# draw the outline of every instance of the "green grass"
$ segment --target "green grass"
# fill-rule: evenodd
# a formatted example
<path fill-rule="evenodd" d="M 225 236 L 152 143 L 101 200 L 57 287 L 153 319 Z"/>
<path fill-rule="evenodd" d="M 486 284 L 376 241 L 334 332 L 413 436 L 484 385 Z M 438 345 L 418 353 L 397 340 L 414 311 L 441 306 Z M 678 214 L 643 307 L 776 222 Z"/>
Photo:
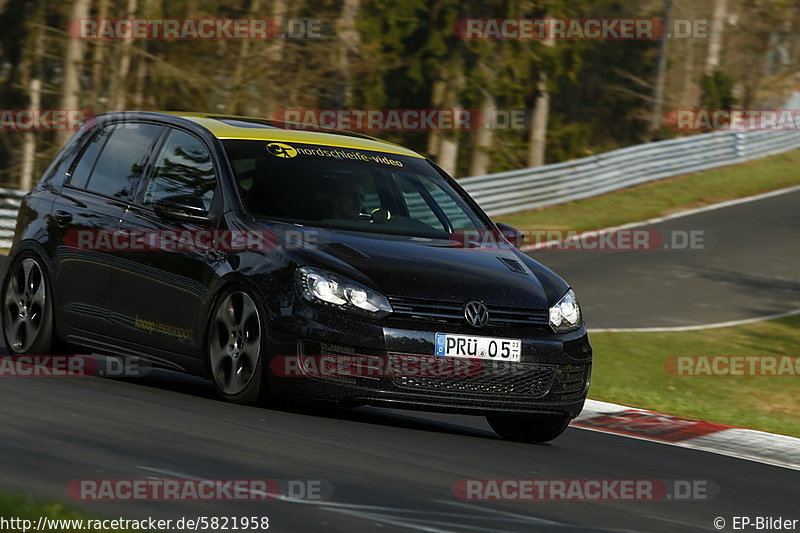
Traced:
<path fill-rule="evenodd" d="M 539 228 L 573 230 L 587 230 L 604 228 L 639 221 L 709 204 L 747 196 L 800 184 L 800 149 L 790 152 L 737 165 L 653 182 L 573 202 L 497 217 L 497 221 L 506 223 L 524 230 Z"/>
<path fill-rule="evenodd" d="M 692 331 L 656 333 L 640 332 L 598 332 L 590 335 L 595 357 L 590 398 L 628 405 L 674 415 L 800 437 L 800 376 L 773 377 L 681 377 L 669 375 L 663 366 L 670 355 L 783 355 L 800 356 L 800 314 L 792 317 L 731 327 Z"/>
<path fill-rule="evenodd" d="M 7 519 L 18 518 L 24 520 L 30 520 L 34 529 L 40 517 L 44 517 L 55 520 L 88 519 L 96 519 L 100 517 L 88 517 L 79 513 L 62 503 L 50 501 L 38 501 L 28 496 L 12 494 L 0 494 L 0 516 Z M 5 529 L 0 528 L 0 533 L 22 531 L 18 528 Z M 74 529 L 49 529 L 53 532 L 62 531 L 74 531 Z M 123 531 L 107 529 L 106 531 Z"/>

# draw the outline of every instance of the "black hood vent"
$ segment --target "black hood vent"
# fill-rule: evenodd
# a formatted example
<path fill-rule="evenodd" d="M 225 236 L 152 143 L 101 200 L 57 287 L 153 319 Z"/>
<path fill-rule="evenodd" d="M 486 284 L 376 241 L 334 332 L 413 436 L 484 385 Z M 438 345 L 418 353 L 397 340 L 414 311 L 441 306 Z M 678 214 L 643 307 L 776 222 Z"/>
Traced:
<path fill-rule="evenodd" d="M 497 258 L 506 265 L 511 271 L 522 274 L 528 275 L 528 271 L 521 263 L 516 260 L 502 257 Z"/>
<path fill-rule="evenodd" d="M 331 243 L 324 244 L 324 249 L 325 249 L 334 255 L 340 258 L 361 261 L 371 259 L 370 256 L 344 243 L 336 242 Z"/>

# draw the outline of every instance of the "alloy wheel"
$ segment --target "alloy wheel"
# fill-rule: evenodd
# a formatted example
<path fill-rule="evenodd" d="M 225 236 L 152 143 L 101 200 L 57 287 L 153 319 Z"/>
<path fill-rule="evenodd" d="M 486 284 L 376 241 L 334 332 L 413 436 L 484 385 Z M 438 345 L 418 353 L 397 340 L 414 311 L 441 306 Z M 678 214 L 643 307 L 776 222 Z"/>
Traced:
<path fill-rule="evenodd" d="M 211 370 L 216 384 L 223 393 L 233 396 L 245 390 L 253 378 L 260 360 L 261 342 L 261 326 L 256 304 L 247 293 L 236 291 L 227 295 L 219 305 L 213 317 L 210 329 L 209 347 Z"/>

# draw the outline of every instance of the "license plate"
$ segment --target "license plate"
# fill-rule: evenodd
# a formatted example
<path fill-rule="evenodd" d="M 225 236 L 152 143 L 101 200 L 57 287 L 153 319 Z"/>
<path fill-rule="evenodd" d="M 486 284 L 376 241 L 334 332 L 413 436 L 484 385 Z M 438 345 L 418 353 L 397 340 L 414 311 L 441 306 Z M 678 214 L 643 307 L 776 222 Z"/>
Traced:
<path fill-rule="evenodd" d="M 452 334 L 436 333 L 435 342 L 435 356 L 457 357 L 519 362 L 521 353 L 521 340 Z"/>

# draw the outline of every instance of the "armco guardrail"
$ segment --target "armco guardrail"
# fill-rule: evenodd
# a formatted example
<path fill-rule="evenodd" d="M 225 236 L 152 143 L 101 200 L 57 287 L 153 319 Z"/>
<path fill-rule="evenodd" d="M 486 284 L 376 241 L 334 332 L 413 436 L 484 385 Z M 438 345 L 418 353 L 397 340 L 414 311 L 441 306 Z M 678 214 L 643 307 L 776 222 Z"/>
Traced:
<path fill-rule="evenodd" d="M 637 184 L 728 165 L 800 148 L 800 131 L 748 131 L 744 132 L 717 132 L 667 140 L 633 146 L 581 159 L 538 167 L 461 179 L 459 181 L 491 217 L 590 197 Z M 0 188 L 0 248 L 11 247 L 17 210 L 24 191 Z"/>
<path fill-rule="evenodd" d="M 10 248 L 13 239 L 16 222 L 17 214 L 22 198 L 27 192 L 14 189 L 0 188 L 0 248 Z"/>
<path fill-rule="evenodd" d="M 633 146 L 581 159 L 538 167 L 474 177 L 462 178 L 459 182 L 491 217 L 585 198 L 642 183 L 738 163 L 800 148 L 800 131 L 745 131 L 741 132 L 717 132 L 679 138 Z"/>

